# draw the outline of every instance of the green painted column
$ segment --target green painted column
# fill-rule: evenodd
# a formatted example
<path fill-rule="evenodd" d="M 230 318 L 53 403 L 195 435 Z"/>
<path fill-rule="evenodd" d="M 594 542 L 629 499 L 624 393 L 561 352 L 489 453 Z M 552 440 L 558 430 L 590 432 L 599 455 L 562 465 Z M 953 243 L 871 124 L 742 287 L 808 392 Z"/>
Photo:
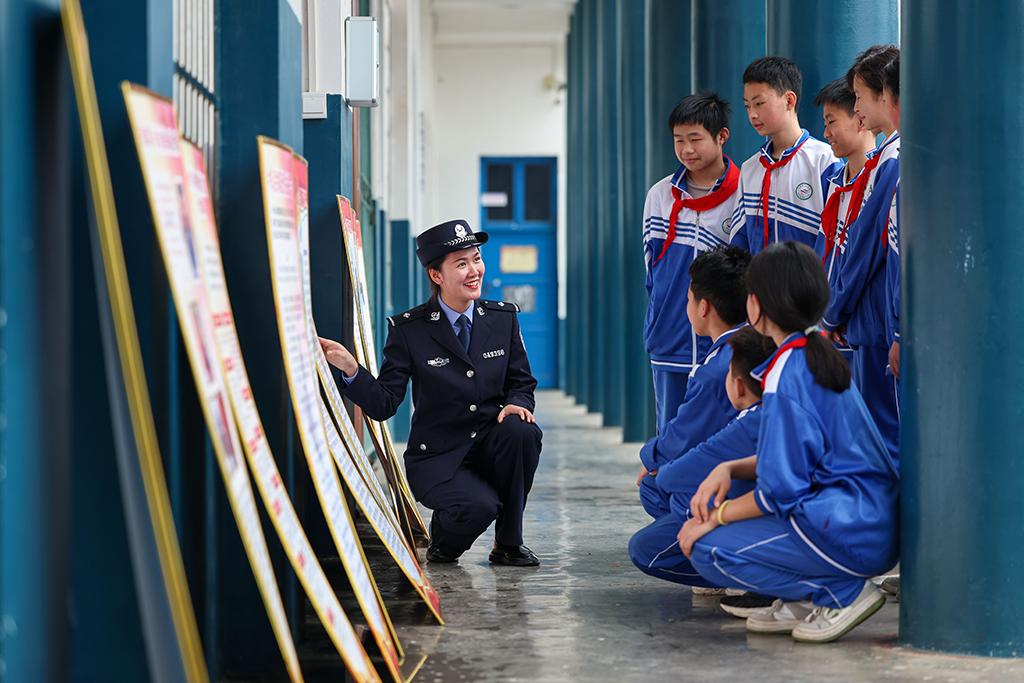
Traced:
<path fill-rule="evenodd" d="M 582 373 L 579 349 L 582 322 L 580 300 L 582 295 L 580 246 L 582 227 L 582 141 L 580 120 L 582 115 L 582 61 L 581 50 L 582 46 L 580 13 L 578 5 L 570 20 L 570 31 L 567 38 L 567 143 L 566 178 L 567 194 L 566 217 L 566 315 L 564 323 L 565 334 L 559 334 L 560 357 L 565 360 L 559 364 L 564 373 L 564 383 L 562 387 L 566 394 L 579 398 Z"/>
<path fill-rule="evenodd" d="M 598 81 L 598 136 L 600 141 L 597 145 L 599 250 L 597 274 L 599 319 L 592 339 L 600 341 L 601 354 L 599 372 L 603 377 L 601 409 L 604 426 L 621 426 L 623 422 L 624 385 L 626 379 L 622 370 L 624 362 L 623 337 L 618 332 L 622 327 L 624 311 L 624 277 L 623 266 L 624 226 L 621 220 L 620 161 L 619 139 L 623 133 L 620 117 L 619 62 L 619 33 L 617 23 L 617 0 L 598 0 L 599 61 L 597 65 Z"/>
<path fill-rule="evenodd" d="M 225 273 L 242 352 L 265 433 L 298 514 L 303 517 L 308 468 L 295 438 L 293 413 L 279 343 L 265 228 L 256 136 L 261 134 L 277 139 L 302 154 L 304 143 L 302 112 L 302 27 L 288 0 L 219 0 L 217 82 L 221 108 L 217 175 L 219 191 L 218 219 Z M 219 508 L 208 531 L 220 541 L 209 549 L 207 618 L 216 624 L 208 629 L 207 654 L 212 650 L 218 655 L 210 672 L 252 676 L 283 671 L 283 663 L 224 494 L 218 493 Z M 299 641 L 304 630 L 305 597 L 273 531 L 267 531 L 267 540 L 292 628 Z"/>
<path fill-rule="evenodd" d="M 747 65 L 755 59 L 765 55 L 766 43 L 765 0 L 693 0 L 692 15 L 693 56 L 692 81 L 694 93 L 703 90 L 716 91 L 730 103 L 733 113 L 730 122 L 730 136 L 723 151 L 739 165 L 756 152 L 763 142 L 763 138 L 749 125 L 744 108 L 742 75 Z"/>
<path fill-rule="evenodd" d="M 600 107 L 600 92 L 603 85 L 599 68 L 602 47 L 598 26 L 598 18 L 601 0 L 580 0 L 583 21 L 584 49 L 583 157 L 584 171 L 582 240 L 585 302 L 583 309 L 585 317 L 581 350 L 585 359 L 585 382 L 583 398 L 589 412 L 602 412 L 604 408 L 604 390 L 610 369 L 606 364 L 605 341 L 603 337 L 604 303 L 601 299 L 603 279 L 601 270 L 599 164 L 603 133 L 598 115 Z"/>
<path fill-rule="evenodd" d="M 901 211 L 902 314 L 901 385 L 902 583 L 900 645 L 969 655 L 1024 656 L 1024 527 L 1021 523 L 1020 487 L 1024 484 L 1024 408 L 1015 391 L 1024 384 L 1024 360 L 1019 341 L 1024 328 L 1024 270 L 1020 266 L 1024 250 L 1017 198 L 1024 195 L 1024 130 L 1020 125 L 1024 71 L 1024 2 L 988 3 L 985 10 L 951 1 L 903 0 Z"/>
<path fill-rule="evenodd" d="M 647 0 L 648 22 L 648 49 L 647 96 L 648 108 L 647 142 L 648 148 L 647 183 L 648 187 L 675 171 L 679 164 L 675 154 L 671 135 L 667 123 L 672 110 L 679 99 L 691 93 L 691 5 L 690 1 L 664 0 Z"/>
<path fill-rule="evenodd" d="M 655 408 L 649 356 L 644 349 L 643 330 L 647 301 L 642 234 L 643 226 L 643 209 L 648 187 L 646 183 L 647 139 L 646 40 L 647 4 L 633 0 L 617 0 L 617 23 L 619 32 L 618 71 L 620 129 L 620 160 L 618 171 L 621 196 L 619 222 L 623 230 L 621 267 L 623 274 L 624 309 L 619 334 L 623 348 L 623 374 L 626 379 L 623 386 L 623 439 L 627 442 L 643 442 L 655 434 Z"/>
<path fill-rule="evenodd" d="M 767 0 L 767 54 L 787 57 L 799 66 L 803 75 L 803 92 L 798 111 L 801 125 L 821 140 L 823 127 L 821 112 L 812 107 L 814 96 L 825 84 L 845 75 L 857 54 L 874 44 L 899 44 L 899 0 L 847 0 L 832 2 L 820 2 L 816 0 Z"/>

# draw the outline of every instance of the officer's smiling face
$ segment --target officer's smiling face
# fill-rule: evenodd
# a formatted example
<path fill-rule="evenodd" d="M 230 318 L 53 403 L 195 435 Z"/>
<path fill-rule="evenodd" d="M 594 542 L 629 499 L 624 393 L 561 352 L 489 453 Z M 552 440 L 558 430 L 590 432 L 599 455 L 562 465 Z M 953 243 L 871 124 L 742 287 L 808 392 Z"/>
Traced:
<path fill-rule="evenodd" d="M 439 270 L 430 270 L 430 277 L 440 287 L 442 300 L 454 310 L 461 311 L 465 310 L 471 302 L 479 298 L 481 294 L 481 288 L 485 267 L 478 247 L 474 246 L 469 248 L 450 253 L 446 257 Z"/>

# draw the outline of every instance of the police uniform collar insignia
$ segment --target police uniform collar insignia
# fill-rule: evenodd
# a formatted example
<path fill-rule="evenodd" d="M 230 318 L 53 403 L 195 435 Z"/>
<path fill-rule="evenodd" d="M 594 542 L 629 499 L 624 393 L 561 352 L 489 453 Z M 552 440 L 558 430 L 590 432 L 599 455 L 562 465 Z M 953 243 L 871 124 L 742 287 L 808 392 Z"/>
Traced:
<path fill-rule="evenodd" d="M 403 317 L 408 318 L 410 317 L 410 313 L 409 312 L 405 312 L 403 315 Z"/>
<path fill-rule="evenodd" d="M 477 310 L 477 313 L 482 316 L 485 314 L 485 311 L 483 307 L 481 306 L 479 306 Z"/>
<path fill-rule="evenodd" d="M 503 302 L 498 302 L 498 305 L 502 307 L 506 306 L 505 305 L 505 303 Z"/>
<path fill-rule="evenodd" d="M 440 318 L 440 312 L 436 311 L 430 313 L 430 320 L 435 322 L 439 320 Z"/>
<path fill-rule="evenodd" d="M 450 360 L 447 358 L 438 357 L 427 361 L 427 364 L 432 367 L 436 367 L 439 368 L 449 364 Z"/>

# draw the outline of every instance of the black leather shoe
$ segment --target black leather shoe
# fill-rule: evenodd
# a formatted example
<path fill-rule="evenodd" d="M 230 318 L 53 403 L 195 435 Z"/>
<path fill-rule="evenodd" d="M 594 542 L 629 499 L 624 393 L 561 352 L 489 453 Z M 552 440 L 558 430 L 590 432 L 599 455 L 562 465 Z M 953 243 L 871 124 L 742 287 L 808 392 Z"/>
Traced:
<path fill-rule="evenodd" d="M 430 545 L 427 550 L 426 554 L 426 558 L 429 562 L 436 563 L 454 563 L 458 561 L 458 557 L 452 557 L 443 552 L 438 546 Z"/>
<path fill-rule="evenodd" d="M 536 566 L 540 564 L 538 557 L 525 545 L 515 546 L 508 546 L 495 542 L 492 550 L 489 556 L 489 562 L 493 564 L 501 564 L 511 566 Z"/>

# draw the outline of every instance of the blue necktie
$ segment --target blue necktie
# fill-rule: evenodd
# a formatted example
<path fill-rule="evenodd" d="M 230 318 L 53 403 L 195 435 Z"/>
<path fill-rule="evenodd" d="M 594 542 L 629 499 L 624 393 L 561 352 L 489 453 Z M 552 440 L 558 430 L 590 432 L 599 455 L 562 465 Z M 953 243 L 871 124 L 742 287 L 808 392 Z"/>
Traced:
<path fill-rule="evenodd" d="M 469 319 L 466 315 L 462 314 L 458 317 L 457 321 L 460 325 L 460 329 L 457 337 L 467 353 L 470 345 L 470 323 Z"/>

